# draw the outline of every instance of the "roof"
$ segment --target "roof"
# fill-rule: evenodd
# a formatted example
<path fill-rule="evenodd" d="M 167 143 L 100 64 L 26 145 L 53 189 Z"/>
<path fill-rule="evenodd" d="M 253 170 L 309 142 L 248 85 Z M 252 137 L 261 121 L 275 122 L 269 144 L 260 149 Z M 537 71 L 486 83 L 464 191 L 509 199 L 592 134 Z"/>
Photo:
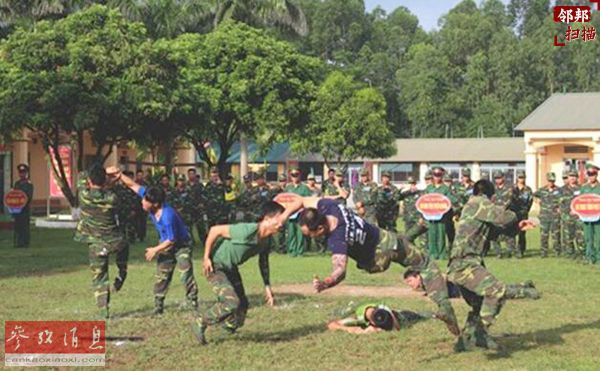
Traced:
<path fill-rule="evenodd" d="M 524 162 L 525 143 L 523 137 L 513 138 L 475 138 L 429 139 L 396 139 L 397 153 L 389 158 L 379 159 L 356 159 L 356 162 L 370 161 L 387 162 L 511 162 Z M 284 163 L 288 158 L 303 162 L 323 162 L 321 154 L 310 154 L 300 157 L 290 154 L 289 145 L 285 143 L 274 144 L 265 155 L 260 155 L 256 144 L 248 143 L 249 162 L 260 163 L 264 162 L 271 163 Z M 239 144 L 235 144 L 231 151 L 232 155 L 228 158 L 227 163 L 240 163 Z"/>
<path fill-rule="evenodd" d="M 539 131 L 562 130 L 600 130 L 600 92 L 592 92 L 588 93 L 558 93 L 551 96 L 526 117 L 515 129 L 521 131 Z"/>
<path fill-rule="evenodd" d="M 373 160 L 381 162 L 524 162 L 524 157 L 525 143 L 523 137 L 510 137 L 508 138 L 460 138 L 438 139 L 396 139 L 397 153 L 389 158 L 379 159 Z"/>

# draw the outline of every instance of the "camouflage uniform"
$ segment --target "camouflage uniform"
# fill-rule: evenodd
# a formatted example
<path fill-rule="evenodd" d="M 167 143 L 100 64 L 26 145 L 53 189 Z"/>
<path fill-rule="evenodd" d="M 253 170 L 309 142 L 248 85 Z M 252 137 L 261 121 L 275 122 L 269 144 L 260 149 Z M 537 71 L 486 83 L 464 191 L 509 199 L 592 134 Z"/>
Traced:
<path fill-rule="evenodd" d="M 263 208 L 266 202 L 272 200 L 272 192 L 266 184 L 262 186 L 253 186 L 249 189 L 245 189 L 240 198 L 240 207 L 244 214 L 243 222 L 257 222 Z"/>
<path fill-rule="evenodd" d="M 399 199 L 399 194 L 398 190 L 391 182 L 388 186 L 380 185 L 377 189 L 376 201 L 377 199 L 376 209 L 377 225 L 385 230 L 396 231 L 396 223 L 399 213 L 399 207 L 398 203 Z"/>
<path fill-rule="evenodd" d="M 332 183 L 328 180 L 323 183 L 322 192 L 324 196 L 339 196 L 340 194 L 339 189 Z M 336 198 L 335 201 L 341 204 L 346 205 L 347 199 L 340 196 L 340 197 Z M 350 188 L 342 183 L 341 188 L 350 194 Z M 334 174 L 338 177 L 342 177 L 345 175 L 339 170 Z"/>
<path fill-rule="evenodd" d="M 415 188 L 414 190 L 409 189 L 401 191 L 399 195 L 399 200 L 403 202 L 403 219 L 405 228 L 405 232 L 410 230 L 415 227 L 421 217 L 416 207 L 416 202 L 421 195 L 422 195 L 422 191 Z M 409 180 L 409 184 L 415 184 L 411 176 Z"/>
<path fill-rule="evenodd" d="M 205 202 L 206 207 L 205 211 L 207 219 L 207 232 L 212 226 L 220 224 L 227 224 L 228 215 L 225 203 L 225 186 L 221 183 L 216 183 L 212 181 L 209 181 L 204 188 Z"/>
<path fill-rule="evenodd" d="M 485 268 L 482 257 L 488 235 L 492 227 L 505 227 L 515 223 L 517 218 L 515 213 L 501 206 L 494 205 L 486 196 L 472 196 L 463 209 L 457 228 L 457 235 L 454 247 L 451 253 L 447 276 L 450 281 L 459 286 L 465 300 L 472 309 L 468 316 L 465 328 L 463 330 L 459 343 L 470 343 L 477 340 L 478 346 L 481 340 L 489 346 L 493 341 L 487 337 L 487 327 L 493 324 L 505 300 L 520 297 L 526 297 L 537 298 L 537 292 L 534 288 L 517 285 L 506 285 L 497 279 Z"/>
<path fill-rule="evenodd" d="M 511 210 L 516 213 L 518 221 L 528 219 L 530 210 L 533 202 L 533 190 L 525 184 L 523 188 L 519 188 L 518 185 L 514 185 L 512 192 L 512 205 Z M 518 241 L 518 245 L 516 251 L 516 257 L 522 257 L 526 249 L 526 231 L 517 231 Z M 524 178 L 525 176 L 525 171 L 520 171 L 517 175 Z M 517 245 L 516 241 L 512 245 Z M 516 240 L 515 236 L 512 238 Z"/>
<path fill-rule="evenodd" d="M 137 194 L 127 187 L 120 183 L 114 186 L 113 190 L 117 198 L 117 222 L 120 230 L 129 243 L 135 243 L 138 226 L 138 214 L 142 211 L 140 198 Z"/>
<path fill-rule="evenodd" d="M 191 190 L 186 184 L 182 187 L 177 187 L 173 188 L 170 199 L 166 202 L 171 205 L 179 214 L 184 222 L 191 237 L 191 228 L 193 221 L 193 213 L 194 215 L 193 205 L 191 201 Z"/>
<path fill-rule="evenodd" d="M 560 207 L 561 213 L 562 234 L 563 239 L 562 246 L 570 257 L 584 256 L 583 245 L 583 225 L 578 216 L 572 215 L 570 206 L 572 199 L 581 193 L 579 185 L 570 186 L 566 183 L 561 189 Z M 576 172 L 567 174 L 570 176 L 577 176 Z"/>
<path fill-rule="evenodd" d="M 491 239 L 496 256 L 501 258 L 505 256 L 511 258 L 515 251 L 515 238 L 517 231 L 512 224 L 509 228 L 494 228 L 492 234 L 496 237 Z M 497 206 L 503 207 L 505 209 L 510 209 L 513 198 L 513 189 L 505 183 L 501 186 L 496 186 L 496 190 L 494 202 Z M 493 178 L 504 178 L 504 174 L 501 172 L 496 172 Z M 501 244 L 506 244 L 507 250 L 505 255 L 501 249 Z"/>
<path fill-rule="evenodd" d="M 83 172 L 79 174 L 78 187 L 79 204 L 81 209 L 81 217 L 78 223 L 74 239 L 79 242 L 88 243 L 90 267 L 93 273 L 92 284 L 97 305 L 100 310 L 102 316 L 108 318 L 110 297 L 109 278 L 108 272 L 109 256 L 115 253 L 118 274 L 114 282 L 115 289 L 119 290 L 126 278 L 129 252 L 129 247 L 116 222 L 116 208 L 117 198 L 114 192 L 108 189 L 87 188 L 87 173 Z"/>
<path fill-rule="evenodd" d="M 557 186 L 551 187 L 548 185 L 537 190 L 533 195 L 540 200 L 540 215 L 539 215 L 541 231 L 541 251 L 542 257 L 546 257 L 548 253 L 549 243 L 549 236 L 552 235 L 555 253 L 559 256 L 561 252 L 560 223 L 560 209 L 561 191 Z M 547 177 L 550 182 L 556 179 L 554 173 L 548 173 Z"/>
<path fill-rule="evenodd" d="M 197 309 L 198 303 L 198 291 L 197 284 L 194 277 L 192 259 L 192 246 L 189 241 L 178 242 L 174 246 L 157 255 L 157 263 L 156 280 L 154 285 L 155 307 L 155 313 L 159 314 L 163 312 L 164 306 L 164 302 L 176 265 L 180 273 L 180 280 L 184 287 L 186 292 L 186 298 L 189 304 L 193 309 Z"/>
<path fill-rule="evenodd" d="M 360 215 L 364 220 L 372 224 L 376 224 L 376 209 L 378 189 L 376 183 L 369 181 L 366 184 L 361 181 L 354 186 L 353 193 L 353 200 L 355 204 L 362 203 L 364 207 L 365 213 L 364 215 Z M 361 171 L 361 176 L 367 176 L 369 175 L 368 171 Z"/>
<path fill-rule="evenodd" d="M 193 242 L 195 240 L 192 232 L 195 226 L 198 237 L 201 243 L 205 238 L 206 231 L 205 228 L 204 219 L 206 207 L 206 200 L 204 190 L 204 185 L 200 181 L 196 182 L 188 182 L 189 191 L 188 200 L 190 204 L 191 222 L 189 226 L 190 234 Z"/>

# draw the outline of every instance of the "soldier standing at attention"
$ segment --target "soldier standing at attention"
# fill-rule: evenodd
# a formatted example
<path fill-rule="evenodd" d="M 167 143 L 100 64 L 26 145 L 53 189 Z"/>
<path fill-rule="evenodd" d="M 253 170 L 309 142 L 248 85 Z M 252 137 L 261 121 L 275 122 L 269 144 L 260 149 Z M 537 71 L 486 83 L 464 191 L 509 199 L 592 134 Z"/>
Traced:
<path fill-rule="evenodd" d="M 151 187 L 147 189 L 137 184 L 130 178 L 122 174 L 117 167 L 109 167 L 106 171 L 113 177 L 121 181 L 128 187 L 142 197 L 142 206 L 149 214 L 159 236 L 159 244 L 153 247 L 148 247 L 145 252 L 146 261 L 152 261 L 156 256 L 157 264 L 156 281 L 154 285 L 154 292 L 155 304 L 154 315 L 161 315 L 164 311 L 164 302 L 176 265 L 180 273 L 180 280 L 186 291 L 186 298 L 191 309 L 196 311 L 198 307 L 198 290 L 193 271 L 192 258 L 192 247 L 188 229 L 179 214 L 174 208 L 167 204 L 164 190 L 159 187 Z M 183 182 L 185 186 L 185 176 Z"/>
<path fill-rule="evenodd" d="M 413 228 L 418 222 L 420 218 L 420 214 L 416 208 L 416 202 L 421 195 L 422 192 L 418 189 L 416 185 L 417 183 L 415 178 L 409 175 L 408 180 L 409 188 L 405 189 L 400 192 L 399 198 L 403 203 L 403 219 L 405 228 L 405 232 Z"/>
<path fill-rule="evenodd" d="M 391 182 L 391 173 L 387 171 L 383 171 L 381 174 L 381 178 L 382 184 L 378 187 L 376 199 L 377 200 L 376 209 L 376 214 L 377 224 L 379 227 L 389 231 L 396 232 L 396 222 L 399 212 L 399 204 L 398 206 L 399 194 L 398 190 Z"/>
<path fill-rule="evenodd" d="M 447 258 L 446 243 L 446 220 L 448 213 L 447 213 L 438 221 L 428 221 L 428 231 L 427 231 L 429 255 L 435 259 Z M 450 188 L 442 182 L 444 171 L 442 167 L 437 166 L 432 169 L 433 180 L 431 184 L 425 188 L 425 194 L 434 193 L 441 194 L 449 198 L 450 202 L 454 203 L 455 201 Z"/>
<path fill-rule="evenodd" d="M 593 264 L 600 264 L 600 221 L 594 222 L 584 222 L 585 255 L 586 262 Z M 600 195 L 600 184 L 598 181 L 598 172 L 599 168 L 596 164 L 586 163 L 588 182 L 581 187 L 581 194 L 595 194 Z"/>
<path fill-rule="evenodd" d="M 31 215 L 30 206 L 33 196 L 34 188 L 29 179 L 29 167 L 24 164 L 19 164 L 17 167 L 19 178 L 15 183 L 13 188 L 23 191 L 27 196 L 27 203 L 20 213 L 14 215 L 14 222 L 16 242 L 15 247 L 19 248 L 22 247 L 29 247 L 30 241 L 30 219 Z"/>
<path fill-rule="evenodd" d="M 368 169 L 363 168 L 360 173 L 360 181 L 355 186 L 353 190 L 353 199 L 358 215 L 371 224 L 376 224 L 376 215 L 377 193 L 378 193 L 377 184 L 371 181 L 369 175 L 370 175 Z"/>
<path fill-rule="evenodd" d="M 328 177 L 327 179 L 323 181 L 321 189 L 322 189 L 322 194 L 325 195 L 331 194 L 335 194 L 336 187 L 335 186 L 335 176 L 336 170 L 333 168 L 329 168 L 328 171 Z"/>
<path fill-rule="evenodd" d="M 138 211 L 136 218 L 136 223 L 137 227 L 136 232 L 140 242 L 143 242 L 145 239 L 147 231 L 147 222 L 148 216 L 146 212 L 139 206 Z M 136 170 L 136 182 L 143 186 L 148 186 L 143 170 Z M 138 204 L 141 204 L 141 199 L 136 195 Z"/>
<path fill-rule="evenodd" d="M 344 185 L 344 173 L 340 170 L 335 170 L 335 176 L 333 182 L 333 186 L 328 184 L 326 188 L 323 189 L 323 195 L 327 198 L 332 199 L 341 204 L 346 205 L 346 201 L 350 194 L 350 189 Z"/>
<path fill-rule="evenodd" d="M 566 173 L 567 177 L 567 181 L 561 190 L 561 222 L 563 226 L 562 234 L 563 240 L 562 246 L 569 257 L 575 259 L 584 255 L 583 226 L 578 216 L 571 213 L 570 205 L 573 198 L 579 196 L 581 191 L 578 181 L 578 173 L 574 170 L 570 170 Z"/>
<path fill-rule="evenodd" d="M 193 229 L 196 229 L 199 241 L 202 243 L 205 234 L 204 227 L 205 197 L 204 199 L 204 186 L 200 180 L 195 168 L 189 168 L 187 172 L 188 179 L 186 184 L 189 188 L 189 196 L 188 198 L 191 205 L 191 212 L 192 224 L 189 226 L 190 236 L 193 242 L 195 240 L 193 234 Z"/>
<path fill-rule="evenodd" d="M 526 176 L 524 170 L 517 170 L 517 182 L 513 188 L 512 193 L 513 203 L 518 222 L 528 219 L 530 210 L 533 202 L 533 192 L 531 188 L 525 184 Z M 518 238 L 518 243 L 515 241 L 512 242 L 512 246 L 516 246 L 516 258 L 522 258 L 526 249 L 526 231 L 519 230 L 517 236 L 512 237 L 514 241 Z"/>
<path fill-rule="evenodd" d="M 541 231 L 541 254 L 542 258 L 548 257 L 549 241 L 549 236 L 552 235 L 554 249 L 557 256 L 560 256 L 561 251 L 560 224 L 560 208 L 561 192 L 555 183 L 556 177 L 555 173 L 551 172 L 547 174 L 547 185 L 537 190 L 533 195 L 539 200 L 540 208 L 540 213 L 539 215 Z"/>
<path fill-rule="evenodd" d="M 188 230 L 190 237 L 194 241 L 191 235 L 191 228 L 193 221 L 193 205 L 191 201 L 191 191 L 187 183 L 185 174 L 180 174 L 177 178 L 176 185 L 171 194 L 171 198 L 166 200 L 179 214 Z"/>
<path fill-rule="evenodd" d="M 206 206 L 207 226 L 206 230 L 209 230 L 212 226 L 220 224 L 227 224 L 227 219 L 228 217 L 225 202 L 225 187 L 220 178 L 217 167 L 213 167 L 210 171 L 210 179 L 204 188 L 205 194 Z"/>
<path fill-rule="evenodd" d="M 505 258 L 503 257 L 511 258 L 515 249 L 514 245 L 515 241 L 514 237 L 518 231 L 511 229 L 496 229 L 495 238 L 491 240 L 497 256 L 499 258 Z M 495 190 L 495 194 L 494 203 L 506 209 L 510 209 L 513 198 L 512 192 L 513 188 L 509 186 L 505 183 L 505 176 L 503 172 L 499 170 L 494 172 Z M 506 254 L 502 252 L 501 244 L 506 244 L 507 249 Z"/>
<path fill-rule="evenodd" d="M 117 198 L 115 194 L 109 187 L 114 178 L 109 179 L 104 168 L 98 164 L 93 164 L 88 171 L 79 174 L 77 186 L 81 217 L 78 223 L 74 239 L 79 242 L 87 243 L 89 250 L 89 262 L 93 274 L 92 285 L 101 318 L 109 318 L 110 289 L 108 268 L 110 255 L 115 254 L 118 274 L 114 281 L 113 287 L 115 292 L 120 290 L 127 276 L 127 270 L 129 251 L 129 247 L 117 224 L 116 218 L 117 208 Z"/>
<path fill-rule="evenodd" d="M 307 240 L 300 229 L 297 223 L 297 220 L 290 220 L 286 223 L 287 245 L 288 252 L 292 257 L 301 256 L 304 252 L 307 244 Z M 290 173 L 292 182 L 287 185 L 285 189 L 285 192 L 296 194 L 303 197 L 307 197 L 311 195 L 311 193 L 307 186 L 301 182 L 301 173 L 299 169 L 293 168 Z"/>
<path fill-rule="evenodd" d="M 488 329 L 494 322 L 506 300 L 520 297 L 539 298 L 539 294 L 533 286 L 507 285 L 495 278 L 485 267 L 482 256 L 487 236 L 491 227 L 504 228 L 517 222 L 516 214 L 502 206 L 496 205 L 490 200 L 494 195 L 494 186 L 489 180 L 480 180 L 474 184 L 474 193 L 465 206 L 458 223 L 455 245 L 451 252 L 447 278 L 459 287 L 467 303 L 472 309 L 468 316 L 466 324 L 455 347 L 456 352 L 468 350 L 475 346 L 486 348 L 497 349 L 498 345 L 488 334 Z M 533 223 L 528 220 L 523 220 L 516 225 L 520 229 L 533 228 Z"/>

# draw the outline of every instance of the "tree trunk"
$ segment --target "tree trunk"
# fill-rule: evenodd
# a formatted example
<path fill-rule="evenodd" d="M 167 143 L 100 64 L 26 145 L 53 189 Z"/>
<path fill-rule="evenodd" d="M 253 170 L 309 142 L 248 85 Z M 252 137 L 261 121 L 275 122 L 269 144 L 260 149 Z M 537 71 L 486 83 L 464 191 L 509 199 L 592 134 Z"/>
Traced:
<path fill-rule="evenodd" d="M 241 134 L 240 137 L 240 176 L 243 178 L 248 172 L 248 144 L 245 135 Z"/>
<path fill-rule="evenodd" d="M 55 141 L 51 142 L 49 138 L 44 139 L 44 149 L 47 155 L 55 160 L 56 166 L 52 160 L 50 160 L 50 164 L 53 172 L 53 176 L 59 180 L 59 184 L 60 188 L 71 207 L 75 208 L 78 207 L 78 200 L 69 186 L 68 180 L 64 169 L 64 165 L 60 156 L 59 148 L 58 135 L 56 135 Z"/>

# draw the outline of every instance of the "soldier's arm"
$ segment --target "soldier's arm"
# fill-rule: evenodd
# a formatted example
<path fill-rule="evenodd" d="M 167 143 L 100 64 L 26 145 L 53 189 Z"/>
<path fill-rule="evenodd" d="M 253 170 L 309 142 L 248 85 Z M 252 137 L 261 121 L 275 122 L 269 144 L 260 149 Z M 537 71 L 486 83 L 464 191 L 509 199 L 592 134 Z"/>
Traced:
<path fill-rule="evenodd" d="M 270 286 L 270 279 L 269 258 L 269 252 L 267 251 L 268 252 L 263 252 L 259 254 L 259 267 L 262 279 L 265 286 L 265 287 Z"/>
<path fill-rule="evenodd" d="M 517 220 L 516 214 L 512 211 L 508 210 L 503 206 L 497 205 L 492 204 L 491 202 L 487 202 L 480 205 L 475 215 L 475 219 L 487 223 L 491 224 L 498 227 L 505 227 L 516 222 Z"/>
<path fill-rule="evenodd" d="M 211 254 L 216 241 L 220 238 L 231 239 L 230 230 L 230 225 L 216 225 L 211 227 L 206 238 L 205 244 L 205 248 L 203 260 L 203 269 L 205 276 L 213 272 L 213 268 L 211 258 Z"/>
<path fill-rule="evenodd" d="M 346 275 L 348 256 L 345 254 L 332 254 L 332 267 L 333 269 L 329 276 L 322 280 L 320 280 L 316 276 L 313 281 L 313 285 L 316 291 L 320 292 L 324 290 L 335 286 L 344 280 Z"/>
<path fill-rule="evenodd" d="M 114 167 L 110 167 L 106 169 L 106 171 L 109 176 L 117 178 L 117 180 L 122 180 L 120 181 L 137 194 L 139 194 L 139 189 L 140 191 L 141 186 L 134 181 L 134 180 L 123 174 L 122 173 L 118 168 Z"/>

